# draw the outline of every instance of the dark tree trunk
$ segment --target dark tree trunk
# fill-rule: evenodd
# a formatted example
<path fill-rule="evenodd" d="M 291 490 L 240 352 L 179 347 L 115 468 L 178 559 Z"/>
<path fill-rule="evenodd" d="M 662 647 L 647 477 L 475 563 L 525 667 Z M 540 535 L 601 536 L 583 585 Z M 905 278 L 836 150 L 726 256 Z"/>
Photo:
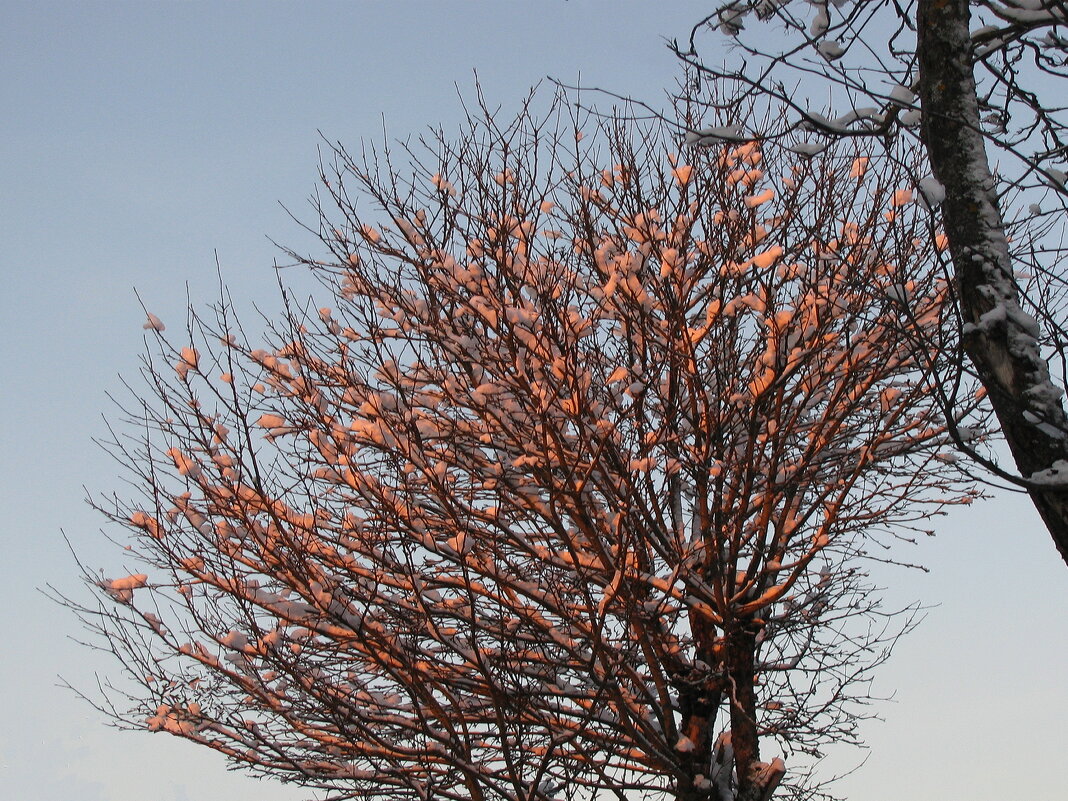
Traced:
<path fill-rule="evenodd" d="M 935 177 L 945 186 L 946 196 L 941 208 L 955 271 L 961 312 L 966 325 L 964 343 L 968 355 L 986 391 L 1022 477 L 1054 469 L 1068 485 L 1068 465 L 1055 465 L 1068 457 L 1068 423 L 1058 393 L 1051 384 L 1048 367 L 1039 350 L 1034 322 L 1023 313 L 1013 278 L 1003 219 L 999 210 L 982 134 L 969 35 L 969 0 L 918 0 L 918 31 L 919 93 L 922 105 L 922 134 Z M 1068 491 L 1062 486 L 1039 487 L 1028 490 L 1063 559 L 1068 563 Z"/>
<path fill-rule="evenodd" d="M 709 797 L 708 790 L 697 788 L 693 782 L 697 775 L 708 776 L 714 747 L 714 733 L 717 715 L 723 696 L 722 682 L 719 678 L 707 677 L 699 680 L 682 677 L 679 687 L 680 732 L 693 743 L 693 750 L 682 756 L 683 768 L 687 775 L 679 784 L 677 797 L 679 801 L 687 801 L 691 798 L 706 801 Z M 716 666 L 717 629 L 703 615 L 690 614 L 690 625 L 694 638 L 696 659 L 710 666 Z"/>
<path fill-rule="evenodd" d="M 731 736 L 739 782 L 738 795 L 739 801 L 760 798 L 762 788 L 753 787 L 760 758 L 759 749 L 759 736 L 756 723 L 755 662 L 757 645 L 755 628 L 749 626 L 740 626 L 726 635 L 726 650 L 731 728 Z"/>
<path fill-rule="evenodd" d="M 747 621 L 732 624 L 720 637 L 717 628 L 700 615 L 691 615 L 690 624 L 694 638 L 696 659 L 713 669 L 711 674 L 679 677 L 680 733 L 691 741 L 692 748 L 680 756 L 683 773 L 676 786 L 675 798 L 679 801 L 768 801 L 786 772 L 781 760 L 774 760 L 770 765 L 759 762 L 759 733 L 756 722 L 756 700 L 755 685 L 758 623 Z M 713 737 L 719 708 L 725 696 L 729 702 L 730 730 L 718 743 Z M 736 773 L 738 781 L 733 791 L 721 782 L 728 782 L 730 773 Z M 712 781 L 712 786 L 697 786 L 698 775 Z M 717 771 L 720 778 L 712 780 Z"/>

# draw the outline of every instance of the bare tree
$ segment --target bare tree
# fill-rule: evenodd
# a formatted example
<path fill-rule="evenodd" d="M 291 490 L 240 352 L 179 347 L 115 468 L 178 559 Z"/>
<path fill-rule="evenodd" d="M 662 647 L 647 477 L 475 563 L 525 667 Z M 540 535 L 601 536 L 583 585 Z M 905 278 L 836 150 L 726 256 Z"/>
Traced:
<path fill-rule="evenodd" d="M 1066 337 L 1060 233 L 1066 207 L 1065 174 L 1068 146 L 1062 79 L 1068 74 L 1068 11 L 1061 0 L 912 0 L 900 4 L 881 0 L 814 0 L 805 3 L 773 0 L 733 0 L 696 25 L 685 45 L 674 44 L 675 53 L 707 80 L 730 81 L 749 103 L 759 96 L 791 107 L 795 115 L 778 132 L 800 128 L 809 131 L 816 149 L 826 138 L 861 137 L 885 140 L 901 135 L 918 139 L 930 165 L 916 176 L 921 188 L 938 209 L 938 221 L 948 239 L 963 330 L 962 342 L 973 371 L 985 387 L 1018 470 L 1010 472 L 973 453 L 996 473 L 1028 491 L 1063 559 L 1068 562 L 1068 423 L 1061 401 L 1066 375 Z M 712 27 L 730 36 L 736 56 L 720 66 L 697 55 L 697 34 Z M 993 170 L 987 149 L 1000 161 Z"/>
<path fill-rule="evenodd" d="M 129 472 L 134 492 L 96 505 L 133 535 L 138 571 L 118 579 L 86 574 L 102 594 L 100 606 L 72 604 L 124 667 L 135 689 L 115 685 L 98 704 L 129 726 L 167 732 L 224 752 L 236 765 L 345 798 L 539 801 L 595 798 L 736 801 L 770 798 L 787 769 L 772 747 L 795 762 L 782 788 L 802 795 L 806 765 L 829 742 L 858 742 L 870 675 L 909 620 L 882 610 L 863 566 L 898 538 L 909 538 L 948 504 L 970 501 L 977 493 L 955 466 L 931 353 L 953 354 L 956 334 L 933 245 L 894 160 L 839 145 L 818 158 L 800 158 L 785 146 L 740 142 L 676 149 L 671 125 L 604 119 L 592 127 L 561 102 L 539 120 L 528 107 L 506 125 L 481 107 L 458 140 L 432 136 L 396 157 L 372 146 L 357 160 L 338 147 L 324 177 L 320 235 L 330 257 L 298 257 L 332 292 L 332 305 L 313 311 L 291 297 L 263 347 L 248 342 L 228 303 L 189 318 L 188 338 L 172 344 L 150 314 L 158 350 L 144 362 L 147 383 L 109 447 Z M 982 420 L 973 403 L 953 424 L 978 438 Z M 681 121 L 704 128 L 690 105 Z"/>

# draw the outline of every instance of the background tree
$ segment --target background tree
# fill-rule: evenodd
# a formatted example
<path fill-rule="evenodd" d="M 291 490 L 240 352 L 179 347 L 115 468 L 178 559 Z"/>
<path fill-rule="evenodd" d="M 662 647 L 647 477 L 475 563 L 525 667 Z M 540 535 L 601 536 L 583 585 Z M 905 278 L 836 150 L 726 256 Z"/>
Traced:
<path fill-rule="evenodd" d="M 827 137 L 916 138 L 922 145 L 929 165 L 916 176 L 920 188 L 939 209 L 938 221 L 948 239 L 964 336 L 960 339 L 975 374 L 984 385 L 1019 471 L 1009 472 L 961 443 L 963 448 L 997 474 L 1028 490 L 1063 559 L 1068 563 L 1068 421 L 1062 405 L 1067 337 L 1063 304 L 1065 285 L 1060 266 L 1060 234 L 1066 208 L 1065 165 L 1068 156 L 1062 80 L 1068 72 L 1068 40 L 1063 35 L 1068 13 L 1060 0 L 912 0 L 903 4 L 876 0 L 815 0 L 806 3 L 733 0 L 696 24 L 685 46 L 674 45 L 675 52 L 701 76 L 732 83 L 747 103 L 759 97 L 790 106 L 795 114 L 778 131 L 810 130 L 814 149 Z M 738 56 L 721 66 L 698 56 L 695 36 L 706 27 L 729 34 Z M 999 167 L 992 170 L 987 147 L 995 152 Z"/>
<path fill-rule="evenodd" d="M 145 570 L 115 579 L 86 573 L 103 594 L 101 606 L 74 605 L 133 680 L 135 690 L 112 689 L 102 706 L 126 725 L 174 734 L 218 750 L 238 765 L 345 798 L 546 800 L 556 798 L 768 799 L 786 773 L 770 742 L 794 763 L 784 787 L 803 794 L 806 761 L 829 742 L 857 742 L 870 674 L 910 619 L 882 612 L 862 567 L 890 541 L 923 529 L 932 514 L 976 495 L 954 466 L 931 353 L 953 353 L 955 332 L 932 243 L 894 161 L 843 147 L 804 160 L 785 147 L 748 142 L 675 150 L 671 126 L 607 119 L 588 131 L 560 104 L 539 121 L 528 108 L 507 126 L 482 107 L 456 142 L 438 134 L 396 162 L 386 147 L 353 159 L 339 147 L 323 181 L 320 236 L 331 257 L 298 257 L 332 292 L 333 304 L 314 311 L 291 296 L 265 347 L 249 343 L 227 302 L 190 320 L 186 342 L 170 343 L 151 314 L 158 350 L 145 364 L 146 384 L 110 447 L 128 471 L 134 490 L 97 506 L 134 535 L 133 552 Z M 703 128 L 691 105 L 679 122 Z"/>

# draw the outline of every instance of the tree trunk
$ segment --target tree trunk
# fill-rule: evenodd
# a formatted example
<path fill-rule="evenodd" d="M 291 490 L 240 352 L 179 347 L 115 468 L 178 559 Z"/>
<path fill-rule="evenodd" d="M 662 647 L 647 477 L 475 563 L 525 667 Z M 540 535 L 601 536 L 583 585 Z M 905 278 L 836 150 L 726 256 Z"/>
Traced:
<path fill-rule="evenodd" d="M 756 723 L 755 660 L 757 646 L 755 630 L 749 625 L 743 625 L 736 630 L 728 632 L 725 637 L 730 706 L 731 738 L 739 783 L 737 801 L 749 801 L 761 798 L 763 789 L 754 785 L 759 763 L 759 736 Z"/>
<path fill-rule="evenodd" d="M 922 105 L 922 134 L 935 177 L 945 186 L 946 196 L 941 208 L 956 276 L 960 307 L 965 326 L 964 347 L 988 395 L 1018 468 L 1025 479 L 1047 470 L 1045 479 L 1060 478 L 1060 485 L 1029 488 L 1029 493 L 1064 560 L 1068 564 L 1068 463 L 1056 464 L 1068 458 L 1068 419 L 1039 348 L 1037 324 L 1021 309 L 1004 228 L 982 135 L 969 32 L 969 0 L 918 0 L 918 33 L 919 93 Z"/>
<path fill-rule="evenodd" d="M 675 791 L 676 801 L 769 801 L 785 773 L 785 766 L 780 758 L 767 765 L 759 761 L 759 734 L 756 723 L 756 694 L 754 688 L 758 625 L 750 621 L 735 624 L 717 638 L 717 629 L 702 616 L 691 615 L 690 623 L 696 646 L 696 658 L 707 665 L 714 666 L 717 675 L 690 682 L 683 677 L 678 686 L 681 721 L 680 730 L 693 744 L 681 761 L 685 776 L 680 778 Z M 713 743 L 712 737 L 718 710 L 725 694 L 730 702 L 730 731 Z M 697 775 L 713 782 L 711 786 L 696 786 Z M 731 787 L 730 774 L 737 774 L 737 786 Z"/>
<path fill-rule="evenodd" d="M 682 766 L 687 778 L 679 783 L 677 801 L 688 801 L 692 798 L 701 801 L 709 801 L 709 791 L 695 786 L 694 781 L 698 775 L 709 776 L 714 747 L 714 732 L 718 710 L 723 698 L 722 678 L 704 677 L 693 682 L 689 677 L 681 677 L 679 688 L 680 732 L 693 743 L 692 751 L 682 755 Z M 690 613 L 690 625 L 694 639 L 696 660 L 710 666 L 717 666 L 716 647 L 718 630 L 702 614 Z M 712 801 L 725 801 L 716 797 L 719 793 L 713 793 Z"/>

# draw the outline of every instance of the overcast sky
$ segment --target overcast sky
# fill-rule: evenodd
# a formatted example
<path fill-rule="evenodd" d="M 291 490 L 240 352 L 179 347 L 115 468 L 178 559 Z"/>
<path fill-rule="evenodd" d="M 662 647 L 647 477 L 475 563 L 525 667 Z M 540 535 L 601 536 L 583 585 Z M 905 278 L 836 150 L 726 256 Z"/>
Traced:
<path fill-rule="evenodd" d="M 548 75 L 656 101 L 679 75 L 663 39 L 682 36 L 713 2 L 635 2 L 624 0 L 441 2 L 25 2 L 0 1 L 0 302 L 2 309 L 0 420 L 0 596 L 5 617 L 0 656 L 0 787 L 14 801 L 189 801 L 298 799 L 309 795 L 226 772 L 222 759 L 170 736 L 118 732 L 70 691 L 58 688 L 61 678 L 89 691 L 114 665 L 70 641 L 79 631 L 72 617 L 40 594 L 45 585 L 85 598 L 63 532 L 90 566 L 122 563 L 84 499 L 86 490 L 118 489 L 117 470 L 93 444 L 121 375 L 136 372 L 144 316 L 133 291 L 161 318 L 181 322 L 188 292 L 195 304 L 211 301 L 217 289 L 216 258 L 235 297 L 269 310 L 278 308 L 272 264 L 282 258 L 267 237 L 304 250 L 312 244 L 283 207 L 308 221 L 322 136 L 357 148 L 361 139 L 419 133 L 430 125 L 457 126 L 462 112 L 456 92 L 470 96 L 475 71 L 490 99 L 512 109 L 530 87 Z M 939 523 L 940 536 L 901 554 L 931 567 L 931 573 L 896 571 L 880 574 L 894 603 L 922 600 L 932 607 L 922 628 L 903 642 L 874 690 L 897 699 L 876 709 L 886 722 L 867 725 L 868 763 L 838 788 L 856 801 L 949 799 L 1063 801 L 1068 693 L 1068 574 L 1028 504 L 1004 495 Z M 827 772 L 846 769 L 864 755 L 833 755 Z"/>

